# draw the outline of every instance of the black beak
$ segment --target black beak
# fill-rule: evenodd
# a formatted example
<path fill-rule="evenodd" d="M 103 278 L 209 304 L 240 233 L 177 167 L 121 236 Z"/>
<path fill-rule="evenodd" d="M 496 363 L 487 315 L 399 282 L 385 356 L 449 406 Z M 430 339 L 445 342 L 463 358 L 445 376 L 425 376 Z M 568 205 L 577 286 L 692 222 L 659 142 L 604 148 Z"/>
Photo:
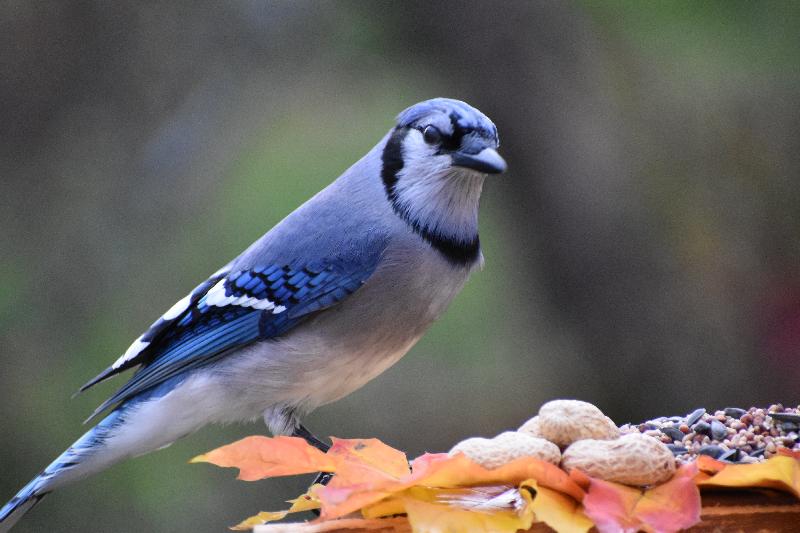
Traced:
<path fill-rule="evenodd" d="M 474 170 L 482 173 L 491 174 L 497 174 L 502 173 L 507 169 L 507 165 L 505 161 L 495 149 L 487 147 L 474 154 L 470 154 L 459 151 L 452 153 L 453 165 Z"/>

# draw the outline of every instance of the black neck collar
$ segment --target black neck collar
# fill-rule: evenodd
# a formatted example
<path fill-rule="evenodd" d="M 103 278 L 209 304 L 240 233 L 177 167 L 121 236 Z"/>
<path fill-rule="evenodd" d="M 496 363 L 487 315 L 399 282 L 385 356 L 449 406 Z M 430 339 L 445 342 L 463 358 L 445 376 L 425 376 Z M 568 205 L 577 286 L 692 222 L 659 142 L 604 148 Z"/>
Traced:
<path fill-rule="evenodd" d="M 391 204 L 394 212 L 408 224 L 414 231 L 447 259 L 452 264 L 462 266 L 471 264 L 478 260 L 480 253 L 480 245 L 478 233 L 471 240 L 467 241 L 429 231 L 427 227 L 422 226 L 418 220 L 412 218 L 399 202 L 395 188 L 398 178 L 398 174 L 404 165 L 402 154 L 402 141 L 409 132 L 409 128 L 396 128 L 392 133 L 385 146 L 382 155 L 382 168 L 381 175 L 388 200 Z"/>

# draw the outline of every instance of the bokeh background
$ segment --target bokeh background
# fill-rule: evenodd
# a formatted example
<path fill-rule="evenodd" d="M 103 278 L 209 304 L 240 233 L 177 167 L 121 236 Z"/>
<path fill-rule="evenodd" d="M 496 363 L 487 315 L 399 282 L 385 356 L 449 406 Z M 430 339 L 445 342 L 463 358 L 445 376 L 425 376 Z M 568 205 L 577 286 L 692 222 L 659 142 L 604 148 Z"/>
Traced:
<path fill-rule="evenodd" d="M 314 413 L 306 422 L 318 435 L 377 437 L 411 454 L 445 450 L 464 436 L 491 435 L 517 426 L 554 397 L 576 397 L 596 403 L 619 423 L 732 405 L 798 404 L 800 372 L 800 133 L 800 8 L 793 2 L 353 2 L 33 2 L 10 0 L 0 3 L 0 484 L 3 502 L 83 432 L 81 422 L 120 382 L 107 383 L 71 401 L 70 394 L 118 356 L 161 312 L 366 152 L 390 128 L 397 112 L 421 99 L 446 95 L 473 103 L 497 122 L 510 171 L 489 181 L 483 198 L 481 222 L 486 262 L 439 323 L 399 364 L 352 396 Z M 230 471 L 186 463 L 191 456 L 263 429 L 258 424 L 207 429 L 165 450 L 128 462 L 46 499 L 17 531 L 219 531 L 256 511 L 277 509 L 310 481 L 305 478 L 244 484 Z"/>

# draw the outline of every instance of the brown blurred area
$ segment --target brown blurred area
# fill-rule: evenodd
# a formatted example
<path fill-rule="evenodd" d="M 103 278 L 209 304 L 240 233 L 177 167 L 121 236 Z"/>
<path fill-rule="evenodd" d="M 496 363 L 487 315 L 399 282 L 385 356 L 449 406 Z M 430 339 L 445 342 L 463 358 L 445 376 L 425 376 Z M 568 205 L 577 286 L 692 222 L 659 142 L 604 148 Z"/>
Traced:
<path fill-rule="evenodd" d="M 800 104 L 800 8 L 791 2 L 410 2 L 377 4 L 362 2 L 0 2 L 0 456 L 0 498 L 4 501 L 81 434 L 81 422 L 120 380 L 68 401 L 74 390 L 116 358 L 163 310 L 364 154 L 391 127 L 394 115 L 416 101 L 437 96 L 460 98 L 480 108 L 497 123 L 510 172 L 486 184 L 481 221 L 486 263 L 443 318 L 403 361 L 357 393 L 312 415 L 306 424 L 319 435 L 377 437 L 412 454 L 445 450 L 464 436 L 491 435 L 519 425 L 550 398 L 573 397 L 594 402 L 618 422 L 717 407 L 799 403 L 800 355 Z M 159 452 L 129 462 L 44 500 L 17 531 L 218 531 L 257 511 L 278 509 L 310 480 L 295 479 L 243 484 L 230 472 L 185 463 L 199 452 L 265 429 L 260 423 L 242 427 L 211 428 Z"/>

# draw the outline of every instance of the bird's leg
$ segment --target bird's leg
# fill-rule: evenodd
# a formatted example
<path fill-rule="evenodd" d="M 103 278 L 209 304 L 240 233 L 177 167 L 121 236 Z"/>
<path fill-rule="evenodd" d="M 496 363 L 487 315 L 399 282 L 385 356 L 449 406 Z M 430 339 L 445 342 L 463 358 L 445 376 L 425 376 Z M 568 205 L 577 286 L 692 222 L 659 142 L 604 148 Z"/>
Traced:
<path fill-rule="evenodd" d="M 306 428 L 301 424 L 299 424 L 294 430 L 292 436 L 300 437 L 310 444 L 323 452 L 327 452 L 330 448 L 328 444 L 323 442 L 314 435 Z M 319 472 L 312 484 L 320 484 L 325 485 L 329 482 L 333 475 L 331 472 Z"/>
<path fill-rule="evenodd" d="M 294 430 L 291 436 L 299 437 L 303 438 L 307 443 L 315 447 L 324 453 L 330 449 L 330 446 L 319 439 L 314 435 L 306 428 L 302 424 L 298 424 Z"/>
<path fill-rule="evenodd" d="M 322 441 L 314 435 L 306 428 L 302 424 L 298 424 L 291 435 L 294 436 L 303 438 L 308 443 L 325 453 L 330 449 L 330 445 Z M 327 485 L 333 476 L 333 473 L 329 472 L 319 472 L 312 483 L 312 487 L 315 484 Z M 318 509 L 313 509 L 312 513 L 318 516 L 320 513 Z"/>

